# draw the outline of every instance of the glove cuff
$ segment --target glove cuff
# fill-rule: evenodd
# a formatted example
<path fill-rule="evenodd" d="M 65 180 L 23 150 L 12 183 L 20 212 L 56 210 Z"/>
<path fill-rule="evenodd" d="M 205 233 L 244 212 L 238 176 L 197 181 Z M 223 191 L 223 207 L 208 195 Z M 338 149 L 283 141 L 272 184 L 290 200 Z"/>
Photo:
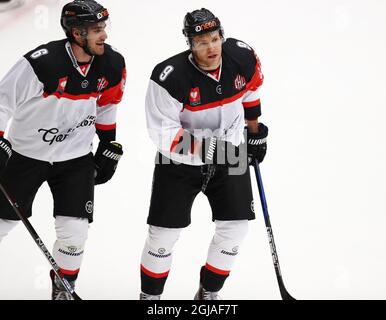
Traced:
<path fill-rule="evenodd" d="M 123 152 L 122 145 L 114 141 L 107 142 L 103 141 L 102 140 L 99 144 L 98 149 L 96 153 L 96 155 L 100 154 L 105 157 L 107 158 L 115 161 L 119 161 L 122 156 Z"/>

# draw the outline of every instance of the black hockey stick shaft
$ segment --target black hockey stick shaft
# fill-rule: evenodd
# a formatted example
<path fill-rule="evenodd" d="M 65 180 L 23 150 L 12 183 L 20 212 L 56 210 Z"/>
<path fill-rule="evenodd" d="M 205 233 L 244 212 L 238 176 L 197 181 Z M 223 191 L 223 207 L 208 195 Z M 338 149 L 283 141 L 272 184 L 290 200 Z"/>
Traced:
<path fill-rule="evenodd" d="M 17 215 L 21 220 L 32 237 L 39 248 L 43 253 L 46 258 L 52 267 L 53 271 L 60 280 L 60 281 L 68 293 L 70 293 L 74 300 L 82 300 L 75 292 L 67 280 L 61 276 L 59 272 L 60 268 L 54 259 L 33 227 L 27 218 L 22 214 L 16 201 L 14 201 L 0 182 L 0 188 L 7 200 L 11 205 L 13 209 Z"/>
<path fill-rule="evenodd" d="M 279 262 L 276 248 L 273 233 L 269 215 L 267 205 L 263 184 L 262 180 L 258 161 L 254 160 L 253 166 L 255 171 L 256 178 L 259 191 L 260 199 L 264 217 L 267 232 L 275 271 L 280 291 L 281 296 L 283 300 L 297 300 L 290 295 L 285 287 L 282 276 Z"/>

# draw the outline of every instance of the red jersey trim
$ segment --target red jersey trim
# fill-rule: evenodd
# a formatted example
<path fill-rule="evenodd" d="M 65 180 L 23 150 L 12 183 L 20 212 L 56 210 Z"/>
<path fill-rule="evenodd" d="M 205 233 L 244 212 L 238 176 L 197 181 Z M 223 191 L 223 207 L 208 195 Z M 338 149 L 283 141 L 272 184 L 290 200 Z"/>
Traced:
<path fill-rule="evenodd" d="M 217 274 L 227 276 L 230 274 L 230 270 L 223 270 L 216 268 L 212 266 L 207 263 L 206 262 L 205 268 Z"/>
<path fill-rule="evenodd" d="M 59 99 L 64 98 L 66 98 L 72 100 L 87 100 L 91 98 L 97 98 L 99 94 L 95 92 L 89 94 L 71 95 L 72 94 L 55 92 L 51 93 L 44 92 L 43 95 L 44 98 L 46 98 L 50 96 L 54 96 Z"/>
<path fill-rule="evenodd" d="M 169 272 L 169 271 L 162 273 L 157 273 L 151 272 L 151 271 L 147 269 L 141 264 L 141 271 L 147 275 L 153 278 L 164 278 L 168 276 Z"/>
<path fill-rule="evenodd" d="M 68 270 L 60 268 L 60 271 L 59 272 L 64 275 L 75 275 L 79 273 L 80 269 L 72 270 Z"/>
<path fill-rule="evenodd" d="M 243 107 L 246 108 L 250 108 L 258 106 L 260 103 L 260 99 L 256 99 L 258 100 L 247 102 L 243 102 Z"/>
<path fill-rule="evenodd" d="M 96 129 L 103 130 L 107 131 L 110 130 L 116 129 L 116 123 L 108 125 L 101 124 L 97 124 L 97 122 L 95 125 Z"/>
<path fill-rule="evenodd" d="M 231 97 L 216 101 L 206 104 L 198 106 L 193 106 L 185 104 L 183 108 L 193 112 L 194 112 L 213 108 L 225 105 L 233 102 L 237 100 L 243 96 L 246 92 L 247 91 L 256 91 L 261 85 L 263 81 L 262 75 L 260 70 L 260 66 L 257 62 L 255 69 L 255 72 L 253 76 L 249 82 L 247 84 L 244 90 L 243 90 Z"/>
<path fill-rule="evenodd" d="M 3 137 L 4 136 L 4 132 L 2 131 L 0 131 L 0 137 Z"/>

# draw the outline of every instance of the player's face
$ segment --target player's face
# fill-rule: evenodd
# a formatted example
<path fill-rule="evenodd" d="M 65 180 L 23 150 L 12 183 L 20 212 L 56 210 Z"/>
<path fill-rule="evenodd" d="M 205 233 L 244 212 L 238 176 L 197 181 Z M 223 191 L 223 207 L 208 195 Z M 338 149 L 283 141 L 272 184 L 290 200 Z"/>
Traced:
<path fill-rule="evenodd" d="M 222 49 L 222 39 L 220 35 L 219 31 L 216 31 L 193 37 L 192 42 L 192 52 L 196 61 L 201 68 L 209 70 L 217 68 L 220 65 Z"/>
<path fill-rule="evenodd" d="M 104 53 L 104 43 L 107 38 L 106 26 L 106 22 L 101 22 L 96 24 L 89 27 L 88 26 L 87 35 L 87 42 L 88 48 L 92 54 L 97 55 L 103 55 Z"/>

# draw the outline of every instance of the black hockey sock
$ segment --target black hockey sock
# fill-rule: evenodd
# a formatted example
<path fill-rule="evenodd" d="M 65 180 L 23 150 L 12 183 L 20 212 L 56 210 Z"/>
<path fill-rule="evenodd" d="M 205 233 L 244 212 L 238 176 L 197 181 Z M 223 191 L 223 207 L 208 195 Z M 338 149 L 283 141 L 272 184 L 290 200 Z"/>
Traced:
<path fill-rule="evenodd" d="M 218 292 L 223 286 L 225 282 L 225 281 L 229 275 L 224 275 L 216 273 L 208 269 L 204 266 L 201 268 L 200 277 L 200 281 L 204 289 L 211 292 Z"/>
<path fill-rule="evenodd" d="M 152 277 L 146 274 L 141 270 L 141 291 L 144 293 L 151 295 L 161 295 L 163 292 L 165 284 L 167 279 L 167 275 L 164 277 L 158 278 Z"/>

